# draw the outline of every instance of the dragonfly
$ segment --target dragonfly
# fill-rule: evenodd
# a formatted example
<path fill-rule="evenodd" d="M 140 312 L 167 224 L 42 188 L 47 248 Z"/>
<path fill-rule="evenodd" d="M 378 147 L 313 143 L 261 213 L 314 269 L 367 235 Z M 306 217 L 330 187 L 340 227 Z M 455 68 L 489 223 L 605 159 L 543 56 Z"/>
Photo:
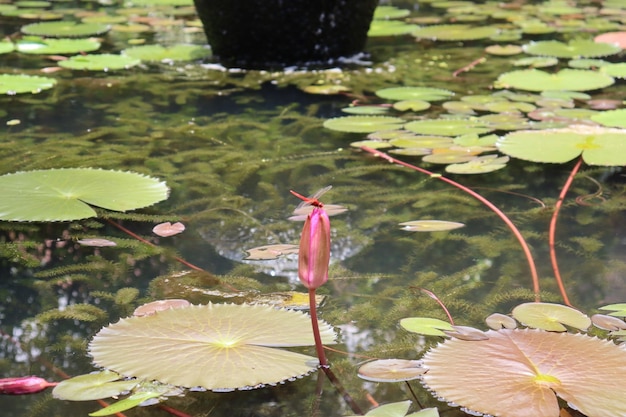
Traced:
<path fill-rule="evenodd" d="M 306 197 L 292 190 L 289 191 L 295 196 L 301 199 L 302 201 L 293 212 L 293 216 L 289 217 L 289 220 L 296 221 L 303 221 L 310 214 L 314 207 L 320 208 L 324 208 L 329 216 L 340 214 L 348 210 L 342 205 L 324 204 L 318 200 L 320 197 L 332 188 L 332 184 L 317 191 L 310 196 Z"/>

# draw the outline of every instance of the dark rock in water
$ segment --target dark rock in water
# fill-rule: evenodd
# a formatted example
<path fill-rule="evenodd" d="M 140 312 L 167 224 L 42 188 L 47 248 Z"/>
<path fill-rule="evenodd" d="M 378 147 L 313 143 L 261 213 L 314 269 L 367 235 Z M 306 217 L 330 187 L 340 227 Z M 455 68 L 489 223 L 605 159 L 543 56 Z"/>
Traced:
<path fill-rule="evenodd" d="M 248 68 L 278 68 L 287 66 L 331 63 L 341 57 L 349 57 L 363 51 L 367 38 L 367 34 L 378 0 L 194 0 L 197 11 L 203 24 L 206 35 L 214 53 L 224 65 Z"/>

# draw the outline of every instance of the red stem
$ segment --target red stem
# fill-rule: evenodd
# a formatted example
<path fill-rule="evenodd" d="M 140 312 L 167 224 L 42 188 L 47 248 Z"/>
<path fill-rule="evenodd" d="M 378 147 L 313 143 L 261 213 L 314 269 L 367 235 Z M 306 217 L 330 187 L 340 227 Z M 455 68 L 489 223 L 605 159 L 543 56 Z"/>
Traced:
<path fill-rule="evenodd" d="M 359 149 L 361 149 L 378 157 L 380 157 L 392 163 L 406 167 L 428 175 L 432 178 L 445 182 L 459 189 L 475 198 L 485 205 L 501 218 L 509 228 L 517 239 L 521 246 L 527 260 L 532 278 L 533 288 L 536 303 L 540 301 L 540 288 L 537 270 L 529 247 L 523 236 L 511 220 L 496 206 L 484 197 L 469 188 L 464 186 L 457 182 L 438 174 L 433 173 L 425 169 L 394 158 L 387 154 L 378 150 L 364 146 Z"/>
<path fill-rule="evenodd" d="M 309 296 L 310 314 L 312 322 L 312 327 L 315 343 L 318 358 L 320 367 L 324 368 L 328 368 L 328 362 L 325 354 L 324 349 L 322 342 L 319 328 L 319 324 L 317 316 L 317 306 L 314 288 L 309 288 Z"/>
<path fill-rule="evenodd" d="M 581 157 L 571 171 L 569 176 L 562 189 L 555 206 L 553 214 L 551 218 L 549 229 L 549 245 L 550 257 L 553 270 L 561 295 L 565 304 L 569 306 L 572 306 L 568 297 L 561 277 L 556 255 L 555 242 L 556 226 L 559 213 L 566 195 L 570 188 L 575 176 L 581 167 L 583 161 Z"/>

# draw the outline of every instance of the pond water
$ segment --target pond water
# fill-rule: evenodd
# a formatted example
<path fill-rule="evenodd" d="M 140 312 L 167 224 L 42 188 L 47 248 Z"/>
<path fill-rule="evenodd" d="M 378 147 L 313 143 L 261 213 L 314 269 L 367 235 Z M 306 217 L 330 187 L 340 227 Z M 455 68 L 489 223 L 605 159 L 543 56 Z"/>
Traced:
<path fill-rule="evenodd" d="M 388 104 L 374 94 L 379 89 L 398 86 L 434 87 L 455 92 L 455 102 L 466 96 L 492 96 L 498 75 L 518 68 L 512 62 L 527 55 L 488 55 L 483 48 L 497 42 L 487 39 L 440 42 L 406 36 L 369 38 L 367 60 L 331 69 L 271 71 L 228 70 L 209 60 L 145 64 L 128 70 L 51 72 L 58 85 L 41 93 L 3 96 L 0 114 L 6 123 L 0 144 L 3 173 L 40 169 L 86 167 L 137 172 L 164 180 L 171 191 L 168 199 L 145 209 L 121 213 L 97 209 L 99 217 L 69 222 L 0 222 L 0 377 L 38 375 L 53 381 L 95 370 L 86 351 L 88 342 L 100 328 L 130 315 L 141 303 L 164 298 L 183 298 L 197 304 L 253 301 L 261 295 L 306 290 L 297 282 L 295 255 L 267 261 L 245 261 L 247 249 L 270 244 L 297 244 L 302 223 L 287 220 L 299 202 L 288 190 L 309 194 L 330 184 L 333 188 L 323 196 L 324 203 L 344 205 L 349 211 L 331 218 L 333 242 L 329 283 L 317 291 L 325 298 L 319 314 L 340 332 L 339 352 L 328 352 L 333 371 L 363 409 L 371 407 L 366 395 L 381 403 L 413 398 L 405 384 L 365 382 L 356 376 L 358 364 L 368 358 L 417 358 L 439 339 L 424 339 L 399 328 L 399 319 L 416 316 L 447 318 L 437 302 L 419 291 L 427 288 L 441 299 L 458 323 L 484 328 L 483 319 L 492 312 L 509 313 L 515 305 L 535 299 L 529 265 L 516 237 L 496 214 L 467 194 L 433 177 L 385 161 L 350 145 L 368 134 L 332 131 L 321 126 L 326 119 L 347 115 L 341 111 L 352 104 Z M 565 199 L 557 224 L 555 251 L 571 303 L 591 315 L 602 304 L 626 301 L 626 183 L 623 168 L 583 165 Z M 577 160 L 560 164 L 533 163 L 513 158 L 502 170 L 476 175 L 445 174 L 481 194 L 506 213 L 528 241 L 538 270 L 542 301 L 562 303 L 551 265 L 548 228 L 558 196 Z M 316 375 L 274 387 L 229 393 L 192 392 L 164 403 L 193 416 L 337 416 L 353 414 L 341 397 L 322 376 L 323 396 L 316 398 Z M 136 38 L 165 45 L 205 42 L 190 11 L 174 13 L 173 6 L 154 6 L 148 30 L 139 34 L 115 30 L 104 36 L 104 51 L 117 54 Z M 100 408 L 96 402 L 61 402 L 46 392 L 30 396 L 2 397 L 3 413 L 14 416 L 84 416 Z M 411 11 L 410 17 L 442 23 L 475 21 L 515 32 L 514 24 L 487 14 L 454 11 L 468 4 L 433 5 L 407 1 L 392 4 Z M 543 19 L 556 30 L 543 34 L 523 33 L 506 44 L 554 39 L 566 41 L 578 35 L 576 23 L 588 24 L 583 12 L 553 13 Z M 14 53 L 0 55 L 3 74 L 18 72 L 41 75 L 40 69 L 57 65 L 47 57 Z M 485 116 L 494 112 L 482 110 L 452 112 L 439 101 L 421 112 L 388 110 L 387 115 L 413 120 Z M 623 80 L 611 86 L 587 92 L 589 98 L 546 100 L 586 110 L 590 98 L 626 99 Z M 430 219 L 465 223 L 465 227 L 447 232 L 420 233 L 402 230 L 398 223 Z M 536 121 L 519 112 L 522 128 L 557 127 L 590 122 L 586 116 Z M 415 381 L 410 384 L 422 406 L 437 406 L 448 415 L 466 415 L 436 400 Z M 156 223 L 181 221 L 187 229 L 177 236 L 160 238 L 151 232 Z M 311 85 L 343 85 L 350 91 L 334 95 L 310 94 L 302 90 Z M 102 6 L 112 15 L 116 7 L 66 2 L 54 9 L 97 11 Z M 421 157 L 395 155 L 400 159 L 443 175 L 445 166 L 421 162 Z M 154 406 L 126 411 L 127 416 L 168 416 L 167 410 Z M 3 34 L 9 36 L 28 20 L 4 17 Z M 76 242 L 84 238 L 110 239 L 117 247 L 91 247 Z M 618 18 L 605 20 L 617 31 L 626 19 L 626 10 L 616 7 Z M 537 108 L 540 92 L 519 91 Z M 563 59 L 548 72 L 567 67 Z M 588 29 L 586 40 L 602 29 Z M 136 239 L 131 232 L 152 243 L 154 247 Z M 512 4 L 521 14 L 524 1 Z M 606 58 L 618 62 L 624 54 Z M 176 22 L 158 24 L 157 18 Z"/>

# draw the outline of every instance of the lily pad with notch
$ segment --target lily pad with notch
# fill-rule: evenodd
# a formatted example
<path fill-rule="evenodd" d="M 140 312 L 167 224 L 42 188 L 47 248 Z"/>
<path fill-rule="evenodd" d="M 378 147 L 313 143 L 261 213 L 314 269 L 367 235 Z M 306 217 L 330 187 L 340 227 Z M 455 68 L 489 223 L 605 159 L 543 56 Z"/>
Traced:
<path fill-rule="evenodd" d="M 284 347 L 313 346 L 314 341 L 310 328 L 310 318 L 304 313 L 262 305 L 208 304 L 165 310 L 150 316 L 125 318 L 101 330 L 89 344 L 89 351 L 97 365 L 124 375 L 185 387 L 201 387 L 209 390 L 225 392 L 234 390 L 259 388 L 267 384 L 277 384 L 306 375 L 317 368 L 318 360 L 312 356 L 280 349 Z M 335 333 L 327 323 L 320 322 L 322 344 L 335 343 Z"/>
<path fill-rule="evenodd" d="M 0 220 L 17 221 L 64 221 L 81 219 L 96 216 L 96 212 L 90 205 L 117 211 L 127 211 L 152 205 L 167 198 L 169 190 L 165 183 L 153 178 L 132 172 L 112 171 L 84 168 L 73 168 L 71 169 L 57 169 L 20 172 L 0 176 L 0 187 L 3 191 L 3 197 L 0 201 Z"/>
<path fill-rule="evenodd" d="M 535 162 L 552 163 L 564 163 L 574 159 L 582 154 L 583 160 L 590 165 L 613 166 L 626 165 L 626 129 L 619 129 L 582 125 L 572 125 L 566 128 L 551 129 L 535 131 L 527 130 L 512 132 L 500 138 L 497 143 L 497 147 L 502 153 L 517 158 Z M 599 117 L 601 115 L 595 115 L 592 119 Z"/>

